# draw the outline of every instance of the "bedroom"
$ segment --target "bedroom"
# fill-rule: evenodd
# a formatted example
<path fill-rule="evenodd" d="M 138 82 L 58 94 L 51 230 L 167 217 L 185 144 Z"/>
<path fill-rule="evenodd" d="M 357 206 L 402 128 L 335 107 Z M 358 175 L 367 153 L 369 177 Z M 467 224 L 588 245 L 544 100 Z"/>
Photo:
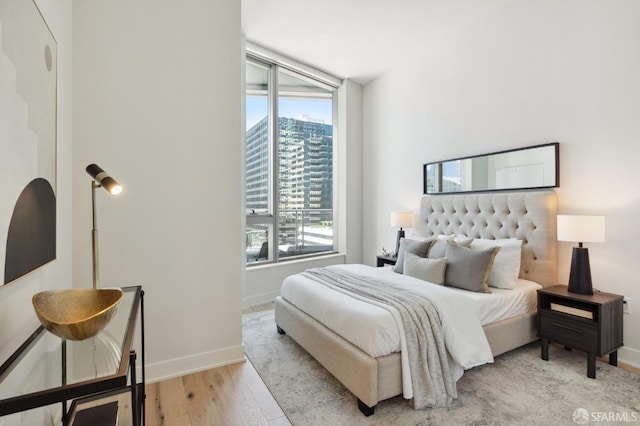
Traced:
<path fill-rule="evenodd" d="M 350 54 L 372 67 L 371 62 L 388 70 L 363 86 L 362 163 L 353 167 L 362 167 L 362 205 L 349 199 L 356 210 L 362 209 L 362 228 L 352 232 L 362 232 L 362 263 L 373 265 L 382 248 L 393 249 L 395 232 L 389 225 L 389 211 L 417 211 L 422 187 L 422 162 L 444 159 L 561 140 L 561 185 L 557 190 L 560 214 L 603 214 L 607 220 L 607 243 L 591 245 L 590 251 L 601 253 L 603 259 L 592 260 L 593 279 L 607 281 L 607 290 L 634 299 L 636 292 L 632 269 L 615 266 L 624 263 L 631 266 L 637 251 L 632 241 L 635 229 L 633 213 L 619 210 L 629 208 L 636 213 L 639 208 L 633 184 L 637 172 L 626 158 L 639 152 L 635 141 L 640 131 L 633 118 L 639 107 L 631 94 L 639 88 L 630 71 L 639 65 L 631 43 L 633 32 L 622 16 L 639 12 L 631 2 L 600 3 L 558 2 L 487 2 L 481 9 L 459 14 L 457 24 L 440 28 L 436 42 L 389 51 L 388 34 L 367 33 L 342 38 L 343 44 L 328 45 L 338 51 L 331 52 L 320 29 L 308 33 L 300 44 L 285 36 L 310 24 L 306 20 L 285 30 L 269 30 L 294 20 L 295 8 L 272 17 L 263 6 L 247 12 L 270 18 L 263 21 L 249 14 L 254 26 L 247 29 L 247 38 L 287 51 L 302 61 L 318 57 L 352 72 L 356 65 L 343 59 Z M 242 298 L 246 305 L 263 296 L 263 301 L 278 295 L 282 280 L 292 269 L 279 273 L 273 270 L 247 271 L 247 288 Z M 401 21 L 405 31 L 396 37 L 409 39 L 420 30 L 414 20 L 428 24 L 433 17 L 404 11 L 401 6 L 388 12 L 386 25 L 393 27 L 402 16 L 414 16 Z M 626 318 L 624 359 L 638 366 L 638 344 L 633 329 L 633 313 Z M 559 243 L 559 282 L 567 282 L 572 244 Z M 360 262 L 358 248 L 346 251 L 347 263 Z M 355 49 L 361 39 L 375 40 L 372 46 Z M 330 12 L 319 12 L 318 22 L 328 21 Z M 371 14 L 376 17 L 383 5 L 376 4 Z M 340 15 L 333 17 L 338 27 L 344 24 Z M 611 174 L 611 181 L 602 180 L 602 174 Z M 379 62 L 369 58 L 376 52 Z M 630 225 L 630 233 L 620 229 Z M 355 32 L 365 30 L 361 24 Z"/>
<path fill-rule="evenodd" d="M 242 359 L 241 308 L 275 295 L 286 271 L 269 270 L 270 278 L 261 290 L 252 288 L 248 272 L 245 280 L 242 226 L 240 146 L 241 11 L 237 0 L 211 3 L 195 2 L 190 7 L 156 2 L 38 2 L 58 42 L 60 62 L 58 127 L 59 259 L 15 285 L 0 289 L 3 317 L 1 351 L 5 357 L 36 321 L 29 311 L 13 307 L 30 303 L 30 296 L 40 289 L 69 285 L 81 287 L 90 280 L 89 197 L 84 167 L 95 160 L 132 188 L 125 199 L 101 204 L 103 282 L 143 284 L 148 294 L 148 374 L 157 380 Z M 607 216 L 607 243 L 589 246 L 595 286 L 640 301 L 634 266 L 640 250 L 635 243 L 640 205 L 637 188 L 640 94 L 637 19 L 640 14 L 636 1 L 506 1 L 491 3 L 489 9 L 442 35 L 439 47 L 412 50 L 413 54 L 398 58 L 383 75 L 352 91 L 363 90 L 362 147 L 356 149 L 362 171 L 357 193 L 343 213 L 353 242 L 345 254 L 349 262 L 373 263 L 382 246 L 390 248 L 396 235 L 387 222 L 390 210 L 416 209 L 421 187 L 422 162 L 552 141 L 562 142 L 561 187 L 557 189 L 561 213 L 600 214 Z M 639 311 L 633 305 L 631 314 L 625 316 L 625 346 L 618 356 L 631 364 L 640 365 L 640 334 L 634 326 Z M 559 282 L 567 282 L 571 244 L 559 243 Z M 355 22 L 368 15 L 365 8 L 343 15 Z M 169 182 L 152 182 L 159 172 L 168 175 Z M 195 84 L 215 75 L 212 85 Z M 289 54 L 323 68 L 303 55 Z M 226 324 L 205 328 L 200 324 Z M 274 42 L 272 48 L 287 48 Z"/>

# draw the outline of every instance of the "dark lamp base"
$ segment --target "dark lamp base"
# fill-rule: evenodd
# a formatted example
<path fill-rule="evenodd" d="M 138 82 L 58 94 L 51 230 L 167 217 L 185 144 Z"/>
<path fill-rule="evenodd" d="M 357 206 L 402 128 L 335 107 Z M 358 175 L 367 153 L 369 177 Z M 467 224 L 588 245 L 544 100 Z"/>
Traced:
<path fill-rule="evenodd" d="M 568 288 L 568 292 L 586 295 L 592 295 L 593 293 L 592 283 L 590 269 L 588 250 L 587 248 L 578 247 L 574 247 L 572 255 L 571 268 Z"/>
<path fill-rule="evenodd" d="M 397 233 L 397 236 L 396 249 L 393 257 L 397 257 L 399 253 L 400 242 L 401 238 L 403 238 L 405 237 L 405 233 L 403 229 L 401 227 L 400 229 Z"/>

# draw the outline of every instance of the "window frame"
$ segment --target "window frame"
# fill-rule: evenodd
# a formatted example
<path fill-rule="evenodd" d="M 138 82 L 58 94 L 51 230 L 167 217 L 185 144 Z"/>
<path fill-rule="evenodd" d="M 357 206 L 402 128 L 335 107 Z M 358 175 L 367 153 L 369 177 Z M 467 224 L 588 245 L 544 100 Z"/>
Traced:
<path fill-rule="evenodd" d="M 338 139 L 338 90 L 342 83 L 340 79 L 251 43 L 247 42 L 245 60 L 247 64 L 252 64 L 267 68 L 269 72 L 267 88 L 267 99 L 269 158 L 269 191 L 267 212 L 258 212 L 250 213 L 246 207 L 245 236 L 248 226 L 261 224 L 267 225 L 269 233 L 267 241 L 269 247 L 267 260 L 251 262 L 246 262 L 247 267 L 269 264 L 273 264 L 285 261 L 330 255 L 337 253 L 338 239 L 338 228 L 337 224 L 338 214 L 337 203 L 338 197 L 336 185 L 337 167 L 337 154 L 336 143 Z M 282 71 L 297 78 L 331 92 L 332 106 L 332 168 L 333 172 L 332 181 L 332 227 L 333 233 L 332 250 L 328 251 L 280 257 L 278 248 L 279 230 L 279 219 L 280 215 L 278 183 L 279 169 L 278 143 L 279 137 L 278 118 L 279 88 L 279 75 Z M 248 92 L 245 84 L 245 98 Z M 245 161 L 245 180 L 246 178 L 246 159 Z"/>

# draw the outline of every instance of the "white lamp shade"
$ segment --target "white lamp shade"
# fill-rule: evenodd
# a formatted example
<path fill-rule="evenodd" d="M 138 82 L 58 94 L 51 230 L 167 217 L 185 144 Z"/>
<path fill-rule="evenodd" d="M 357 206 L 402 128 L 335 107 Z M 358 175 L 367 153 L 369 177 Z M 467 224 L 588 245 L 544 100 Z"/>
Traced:
<path fill-rule="evenodd" d="M 604 216 L 565 215 L 557 215 L 557 241 L 584 242 L 605 242 L 605 220 Z"/>
<path fill-rule="evenodd" d="M 390 226 L 398 228 L 408 228 L 412 226 L 413 216 L 411 212 L 391 212 L 390 219 Z"/>

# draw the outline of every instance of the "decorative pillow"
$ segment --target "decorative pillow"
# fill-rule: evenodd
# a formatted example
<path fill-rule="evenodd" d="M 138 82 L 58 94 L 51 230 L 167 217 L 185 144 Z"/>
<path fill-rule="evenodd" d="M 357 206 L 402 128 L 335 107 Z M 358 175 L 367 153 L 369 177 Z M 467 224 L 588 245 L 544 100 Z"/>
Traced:
<path fill-rule="evenodd" d="M 439 235 L 434 243 L 429 250 L 427 257 L 434 259 L 446 257 L 445 252 L 447 246 L 447 242 L 450 241 L 456 242 L 458 244 L 468 248 L 473 240 L 473 238 L 457 234 L 458 235 Z"/>
<path fill-rule="evenodd" d="M 435 259 L 423 258 L 411 253 L 405 253 L 404 262 L 404 274 L 409 276 L 440 285 L 444 285 L 445 274 L 447 263 L 447 258 Z"/>
<path fill-rule="evenodd" d="M 425 237 L 416 232 L 412 232 L 407 238 L 408 239 L 422 241 L 433 239 L 433 237 Z"/>
<path fill-rule="evenodd" d="M 512 239 L 486 240 L 484 239 L 474 239 L 470 247 L 474 249 L 485 249 L 495 247 L 501 247 L 496 256 L 487 281 L 488 285 L 493 287 L 507 289 L 514 289 L 520 270 L 522 240 Z"/>
<path fill-rule="evenodd" d="M 462 246 L 449 240 L 445 251 L 448 262 L 445 277 L 445 285 L 459 288 L 475 292 L 491 293 L 487 284 L 487 280 L 495 257 L 500 247 L 484 249 L 473 249 Z"/>
<path fill-rule="evenodd" d="M 404 258 L 406 252 L 411 253 L 424 258 L 427 254 L 429 248 L 434 241 L 430 239 L 423 241 L 419 241 L 401 238 L 396 263 L 392 271 L 403 274 Z"/>

